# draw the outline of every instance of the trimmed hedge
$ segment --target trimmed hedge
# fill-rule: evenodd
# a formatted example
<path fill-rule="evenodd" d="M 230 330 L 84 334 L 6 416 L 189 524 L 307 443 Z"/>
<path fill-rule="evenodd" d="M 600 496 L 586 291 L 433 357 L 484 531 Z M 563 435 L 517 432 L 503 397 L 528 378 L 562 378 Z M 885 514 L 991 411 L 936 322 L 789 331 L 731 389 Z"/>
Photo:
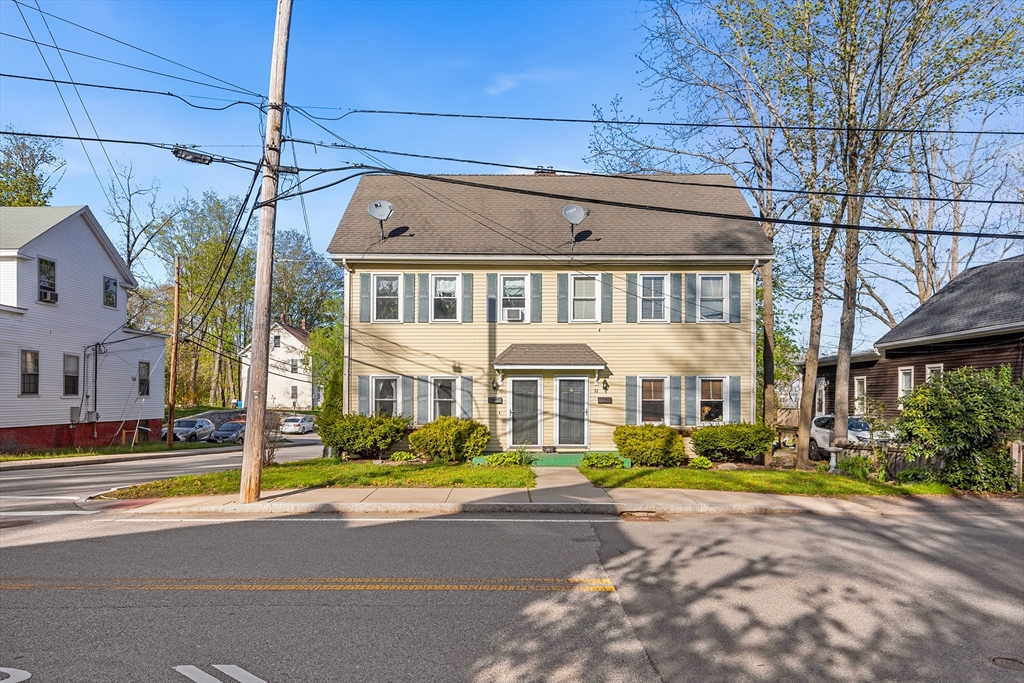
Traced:
<path fill-rule="evenodd" d="M 624 464 L 621 458 L 613 453 L 603 452 L 596 452 L 592 453 L 588 453 L 581 459 L 581 467 L 590 468 L 608 468 L 613 469 L 624 468 Z"/>
<path fill-rule="evenodd" d="M 409 443 L 417 453 L 432 460 L 439 460 L 451 462 L 460 462 L 482 456 L 490 438 L 490 433 L 486 426 L 474 420 L 442 416 L 409 434 Z"/>
<path fill-rule="evenodd" d="M 367 416 L 358 414 L 339 415 L 333 422 L 318 424 L 319 432 L 324 444 L 337 450 L 359 458 L 380 459 L 385 452 L 405 435 L 410 424 L 409 418 L 398 416 L 393 417 L 382 415 Z"/>
<path fill-rule="evenodd" d="M 679 466 L 686 460 L 685 447 L 681 436 L 677 431 L 665 425 L 621 425 L 614 430 L 613 439 L 620 455 L 631 460 L 633 466 Z"/>
<path fill-rule="evenodd" d="M 695 453 L 715 461 L 724 461 L 744 459 L 756 459 L 768 453 L 774 440 L 774 432 L 770 427 L 759 424 L 725 424 L 699 428 L 692 433 L 691 442 Z"/>

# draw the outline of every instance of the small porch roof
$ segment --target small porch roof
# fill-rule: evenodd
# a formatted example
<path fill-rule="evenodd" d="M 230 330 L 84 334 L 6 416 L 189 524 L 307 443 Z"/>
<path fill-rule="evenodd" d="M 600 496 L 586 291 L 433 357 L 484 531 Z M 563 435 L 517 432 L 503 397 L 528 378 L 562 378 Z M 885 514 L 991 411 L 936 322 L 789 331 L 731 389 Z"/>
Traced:
<path fill-rule="evenodd" d="M 574 344 L 512 344 L 495 358 L 492 364 L 495 369 L 501 371 L 512 370 L 562 369 L 601 370 L 606 367 L 606 362 L 586 344 L 578 343 Z"/>

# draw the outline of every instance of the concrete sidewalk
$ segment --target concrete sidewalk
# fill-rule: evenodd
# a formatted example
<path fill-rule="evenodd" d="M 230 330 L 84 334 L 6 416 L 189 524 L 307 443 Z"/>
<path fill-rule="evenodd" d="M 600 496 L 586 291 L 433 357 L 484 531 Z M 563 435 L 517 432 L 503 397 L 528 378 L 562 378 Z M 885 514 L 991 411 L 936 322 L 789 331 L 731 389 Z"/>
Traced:
<path fill-rule="evenodd" d="M 235 494 L 164 499 L 132 508 L 131 513 L 162 514 L 221 514 L 400 513 L 448 514 L 459 513 L 550 513 L 619 514 L 625 512 L 650 512 L 664 514 L 761 514 L 784 513 L 837 514 L 890 514 L 911 509 L 910 504 L 820 497 L 677 489 L 603 489 L 594 486 L 574 468 L 534 468 L 538 482 L 534 489 L 410 488 L 332 488 L 298 489 L 267 492 L 257 504 L 239 504 Z M 82 507 L 101 509 L 110 504 L 99 499 L 81 503 Z M 1024 500 L 1018 500 L 1019 504 L 1011 502 L 1007 510 L 1024 512 Z"/>

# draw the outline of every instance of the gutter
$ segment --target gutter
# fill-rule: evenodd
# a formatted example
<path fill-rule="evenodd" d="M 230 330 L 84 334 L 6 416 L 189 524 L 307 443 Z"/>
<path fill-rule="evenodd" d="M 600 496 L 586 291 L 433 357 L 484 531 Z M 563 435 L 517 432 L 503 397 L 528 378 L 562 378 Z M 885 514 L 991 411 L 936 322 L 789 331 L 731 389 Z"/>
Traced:
<path fill-rule="evenodd" d="M 1018 331 L 1024 331 L 1024 322 L 1017 322 L 1009 324 L 973 329 L 896 341 L 887 343 L 875 343 L 875 348 L 881 351 L 892 348 L 916 346 L 933 342 L 952 341 L 982 336 L 991 336 Z"/>

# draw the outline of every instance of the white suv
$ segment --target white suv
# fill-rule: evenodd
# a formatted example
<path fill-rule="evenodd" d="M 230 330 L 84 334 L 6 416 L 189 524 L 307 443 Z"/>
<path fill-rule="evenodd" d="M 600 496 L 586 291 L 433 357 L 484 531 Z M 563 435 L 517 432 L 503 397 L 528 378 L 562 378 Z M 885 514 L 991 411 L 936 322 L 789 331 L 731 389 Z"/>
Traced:
<path fill-rule="evenodd" d="M 809 458 L 813 460 L 827 459 L 827 455 L 821 451 L 820 447 L 831 447 L 834 434 L 834 414 L 819 416 L 813 419 L 810 432 Z M 875 441 L 885 441 L 886 435 L 879 432 L 872 433 L 870 424 L 863 417 L 849 416 L 848 421 L 848 433 L 850 441 L 866 443 L 871 441 L 873 436 Z"/>

